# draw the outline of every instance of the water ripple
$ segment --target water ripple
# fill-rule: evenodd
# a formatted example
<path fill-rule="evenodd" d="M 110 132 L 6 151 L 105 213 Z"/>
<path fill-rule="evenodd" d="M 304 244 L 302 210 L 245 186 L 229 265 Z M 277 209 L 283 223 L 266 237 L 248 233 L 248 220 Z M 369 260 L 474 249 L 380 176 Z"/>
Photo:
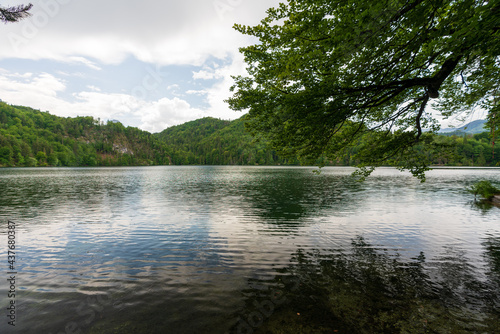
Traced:
<path fill-rule="evenodd" d="M 493 291 L 500 279 L 500 228 L 497 208 L 483 210 L 470 206 L 471 196 L 463 189 L 481 178 L 499 182 L 498 170 L 462 169 L 441 169 L 430 172 L 426 184 L 391 169 L 380 169 L 363 184 L 350 178 L 351 168 L 325 168 L 320 175 L 313 174 L 311 168 L 183 167 L 156 167 L 152 168 L 46 169 L 4 169 L 0 171 L 1 204 L 0 235 L 6 235 L 6 219 L 17 221 L 19 240 L 18 272 L 23 282 L 18 297 L 23 320 L 19 327 L 22 333 L 63 332 L 68 324 L 73 324 L 84 333 L 135 333 L 140 323 L 150 333 L 164 333 L 166 328 L 176 328 L 176 333 L 223 333 L 255 311 L 251 306 L 287 293 L 289 302 L 307 292 L 304 300 L 320 300 L 323 287 L 312 284 L 315 279 L 349 287 L 354 292 L 360 289 L 373 296 L 382 285 L 388 296 L 413 284 L 429 284 L 429 296 L 444 294 L 442 302 L 450 303 L 451 316 L 462 319 L 464 315 L 471 316 L 472 327 L 481 328 L 488 321 L 479 319 L 472 311 L 485 309 L 488 303 L 482 296 Z M 421 281 L 416 283 L 413 276 L 402 274 L 392 282 L 386 278 L 396 273 L 412 273 L 417 265 Z M 369 270 L 382 275 L 379 288 L 366 280 Z M 301 280 L 300 294 L 292 283 L 298 274 Z M 452 305 L 463 302 L 471 306 L 461 311 Z M 331 274 L 332 267 L 345 274 L 340 278 Z M 4 281 L 0 287 L 0 295 L 6 295 L 7 288 Z M 271 319 L 280 319 L 282 313 L 276 312 Z M 334 295 L 338 301 L 345 295 Z M 3 298 L 0 307 L 7 306 Z M 357 301 L 354 295 L 345 296 Z"/>

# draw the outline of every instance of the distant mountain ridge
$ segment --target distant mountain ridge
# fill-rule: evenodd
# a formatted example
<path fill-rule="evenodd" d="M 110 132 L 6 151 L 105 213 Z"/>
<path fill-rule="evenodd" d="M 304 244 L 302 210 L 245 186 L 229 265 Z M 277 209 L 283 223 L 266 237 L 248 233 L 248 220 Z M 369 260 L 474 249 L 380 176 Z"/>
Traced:
<path fill-rule="evenodd" d="M 477 120 L 470 122 L 465 125 L 462 126 L 457 128 L 449 128 L 441 129 L 438 133 L 447 135 L 454 134 L 478 134 L 480 133 L 489 131 L 485 126 L 487 121 L 485 120 Z"/>

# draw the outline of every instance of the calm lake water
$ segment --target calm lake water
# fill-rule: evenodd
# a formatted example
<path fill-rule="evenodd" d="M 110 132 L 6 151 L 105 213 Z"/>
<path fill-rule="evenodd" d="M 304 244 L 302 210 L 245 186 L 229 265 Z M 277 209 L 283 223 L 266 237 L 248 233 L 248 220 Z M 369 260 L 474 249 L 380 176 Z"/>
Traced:
<path fill-rule="evenodd" d="M 324 168 L 319 176 L 313 173 L 314 168 L 250 167 L 148 167 L 138 168 L 0 169 L 0 316 L 0 333 L 401 333 L 500 333 L 500 208 L 475 205 L 466 187 L 483 178 L 500 185 L 500 169 L 439 169 L 429 172 L 426 184 L 393 169 L 379 169 L 363 183 L 353 181 L 350 168 Z M 9 298 L 7 243 L 8 219 L 16 224 L 15 298 Z M 16 307 L 16 327 L 9 326 L 8 307 L 13 299 Z"/>

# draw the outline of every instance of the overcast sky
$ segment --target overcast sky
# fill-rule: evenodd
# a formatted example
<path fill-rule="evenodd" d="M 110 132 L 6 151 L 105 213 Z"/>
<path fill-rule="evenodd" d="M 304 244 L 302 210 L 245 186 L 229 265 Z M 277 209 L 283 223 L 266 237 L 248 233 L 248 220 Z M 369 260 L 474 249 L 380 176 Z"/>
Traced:
<path fill-rule="evenodd" d="M 234 23 L 256 25 L 265 15 L 266 9 L 277 5 L 280 1 L 270 0 L 173 0 L 162 1 L 144 0 L 99 1 L 94 0 L 31 0 L 34 6 L 31 12 L 33 16 L 20 22 L 0 25 L 0 99 L 10 104 L 27 106 L 61 116 L 93 116 L 102 120 L 116 119 L 128 126 L 135 126 L 151 132 L 158 132 L 170 126 L 207 116 L 229 119 L 239 118 L 243 114 L 230 110 L 223 100 L 230 96 L 231 75 L 243 74 L 245 66 L 237 48 L 256 42 L 232 29 Z M 0 1 L 3 7 L 29 3 L 29 1 Z"/>

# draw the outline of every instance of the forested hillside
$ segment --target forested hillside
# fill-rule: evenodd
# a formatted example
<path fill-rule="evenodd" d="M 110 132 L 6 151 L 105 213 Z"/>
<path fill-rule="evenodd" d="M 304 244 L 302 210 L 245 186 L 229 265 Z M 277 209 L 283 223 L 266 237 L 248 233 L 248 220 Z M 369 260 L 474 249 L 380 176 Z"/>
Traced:
<path fill-rule="evenodd" d="M 275 152 L 267 148 L 266 142 L 256 141 L 244 128 L 244 117 L 233 121 L 226 121 L 208 117 L 169 128 L 157 135 L 161 140 L 169 145 L 172 149 L 172 161 L 176 164 L 224 165 L 257 165 L 297 164 L 298 162 L 284 160 L 277 156 Z"/>
<path fill-rule="evenodd" d="M 104 123 L 91 117 L 63 118 L 26 107 L 12 106 L 0 102 L 0 166 L 120 166 L 143 165 L 273 165 L 300 164 L 295 160 L 286 160 L 281 158 L 262 141 L 256 140 L 245 130 L 245 117 L 232 121 L 227 121 L 208 117 L 169 128 L 158 134 L 152 134 L 133 127 L 126 127 L 117 121 Z M 479 134 L 441 135 L 434 135 L 435 149 L 424 152 L 435 165 L 462 166 L 500 166 L 500 144 L 493 145 L 489 133 L 484 132 Z M 354 147 L 346 155 L 332 159 L 321 158 L 317 163 L 323 165 L 354 165 L 359 163 L 350 157 L 358 147 Z M 369 143 L 361 143 L 358 145 L 369 145 Z"/>
<path fill-rule="evenodd" d="M 429 152 L 433 157 L 433 164 L 452 166 L 500 166 L 500 144 L 495 143 L 494 147 L 489 132 L 484 132 L 479 134 L 469 135 L 454 135 L 452 136 L 436 135 L 434 139 L 436 143 L 443 145 L 443 149 L 437 149 L 433 152 Z"/>
<path fill-rule="evenodd" d="M 120 122 L 108 122 L 104 124 L 91 117 L 63 118 L 22 106 L 10 106 L 0 101 L 0 166 L 112 166 L 170 164 L 168 147 L 149 133 L 132 127 L 124 127 Z"/>

